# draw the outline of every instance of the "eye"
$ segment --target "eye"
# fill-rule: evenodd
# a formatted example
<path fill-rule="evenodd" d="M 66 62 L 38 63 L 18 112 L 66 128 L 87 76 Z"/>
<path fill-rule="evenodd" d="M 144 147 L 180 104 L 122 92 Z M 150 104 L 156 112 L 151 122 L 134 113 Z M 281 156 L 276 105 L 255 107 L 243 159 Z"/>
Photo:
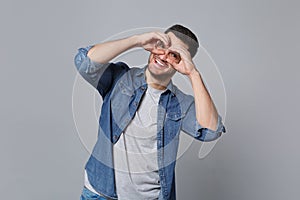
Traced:
<path fill-rule="evenodd" d="M 168 54 L 168 58 L 172 60 L 172 61 L 177 63 L 177 64 L 181 61 L 181 57 L 179 53 L 173 51 L 169 51 Z"/>
<path fill-rule="evenodd" d="M 170 52 L 170 56 L 176 59 L 180 56 L 179 55 L 173 52 Z"/>

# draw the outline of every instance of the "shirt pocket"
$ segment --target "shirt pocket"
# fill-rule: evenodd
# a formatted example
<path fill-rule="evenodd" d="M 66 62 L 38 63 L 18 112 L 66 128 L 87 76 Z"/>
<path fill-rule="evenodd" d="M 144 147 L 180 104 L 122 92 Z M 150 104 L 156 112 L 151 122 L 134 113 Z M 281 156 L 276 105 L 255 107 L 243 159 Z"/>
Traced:
<path fill-rule="evenodd" d="M 131 88 L 122 81 L 120 81 L 116 86 L 111 96 L 111 105 L 115 114 L 119 113 L 121 114 L 124 112 L 128 111 L 128 107 L 133 96 L 134 92 L 132 88 Z"/>
<path fill-rule="evenodd" d="M 166 114 L 166 118 L 173 121 L 178 121 L 184 117 L 185 115 L 185 113 L 175 112 L 170 112 Z"/>
<path fill-rule="evenodd" d="M 128 86 L 123 82 L 121 81 L 118 85 L 120 91 L 123 95 L 132 96 L 133 94 L 133 89 Z"/>

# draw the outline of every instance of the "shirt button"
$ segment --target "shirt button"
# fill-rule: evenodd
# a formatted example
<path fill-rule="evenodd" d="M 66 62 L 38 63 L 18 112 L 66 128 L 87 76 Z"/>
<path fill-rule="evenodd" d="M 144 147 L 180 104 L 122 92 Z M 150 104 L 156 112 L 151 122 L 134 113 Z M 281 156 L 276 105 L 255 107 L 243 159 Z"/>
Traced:
<path fill-rule="evenodd" d="M 114 141 L 116 141 L 118 138 L 118 136 L 116 135 L 113 136 Z"/>

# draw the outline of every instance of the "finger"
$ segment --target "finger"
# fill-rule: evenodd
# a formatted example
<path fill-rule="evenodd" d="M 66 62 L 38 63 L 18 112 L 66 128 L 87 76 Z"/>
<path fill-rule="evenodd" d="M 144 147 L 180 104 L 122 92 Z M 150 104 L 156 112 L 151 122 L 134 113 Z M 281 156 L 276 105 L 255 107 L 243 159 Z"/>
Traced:
<path fill-rule="evenodd" d="M 164 41 L 166 45 L 166 47 L 170 47 L 171 45 L 171 39 L 170 38 L 167 34 L 163 33 L 159 33 L 162 35 L 160 36 L 164 38 Z"/>
<path fill-rule="evenodd" d="M 175 46 L 168 48 L 172 51 L 174 51 L 180 54 L 181 58 L 184 60 L 192 60 L 192 58 L 189 51 L 185 48 L 180 46 L 176 46 L 174 47 Z"/>
<path fill-rule="evenodd" d="M 155 54 L 162 55 L 166 52 L 162 49 L 154 48 L 155 49 L 151 49 L 150 52 Z"/>
<path fill-rule="evenodd" d="M 156 32 L 157 37 L 164 43 L 165 47 L 169 47 L 170 45 L 170 41 L 171 43 L 169 36 L 166 34 L 158 32 Z"/>
<path fill-rule="evenodd" d="M 179 63 L 175 63 L 177 62 L 170 60 L 172 59 L 167 58 L 166 61 L 171 64 L 171 66 L 175 69 L 177 69 L 179 64 L 181 61 Z"/>

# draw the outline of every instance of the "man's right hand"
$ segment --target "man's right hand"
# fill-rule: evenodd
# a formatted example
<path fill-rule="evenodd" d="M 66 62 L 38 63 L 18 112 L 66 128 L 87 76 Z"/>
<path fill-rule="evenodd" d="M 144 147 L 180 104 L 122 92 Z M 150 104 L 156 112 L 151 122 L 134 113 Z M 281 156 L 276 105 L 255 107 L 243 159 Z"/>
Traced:
<path fill-rule="evenodd" d="M 170 39 L 168 35 L 160 32 L 149 32 L 141 34 L 137 35 L 134 35 L 130 37 L 122 39 L 110 41 L 94 45 L 89 51 L 87 55 L 92 61 L 102 63 L 106 63 L 127 50 L 136 47 L 141 47 L 150 52 L 156 54 L 163 54 L 166 52 L 162 49 L 170 47 Z"/>
<path fill-rule="evenodd" d="M 149 33 L 145 33 L 138 35 L 136 35 L 137 39 L 138 45 L 139 46 L 152 53 L 157 54 L 163 54 L 166 52 L 162 49 L 164 48 L 168 48 L 170 45 L 170 39 L 168 35 L 160 32 L 147 32 Z"/>

